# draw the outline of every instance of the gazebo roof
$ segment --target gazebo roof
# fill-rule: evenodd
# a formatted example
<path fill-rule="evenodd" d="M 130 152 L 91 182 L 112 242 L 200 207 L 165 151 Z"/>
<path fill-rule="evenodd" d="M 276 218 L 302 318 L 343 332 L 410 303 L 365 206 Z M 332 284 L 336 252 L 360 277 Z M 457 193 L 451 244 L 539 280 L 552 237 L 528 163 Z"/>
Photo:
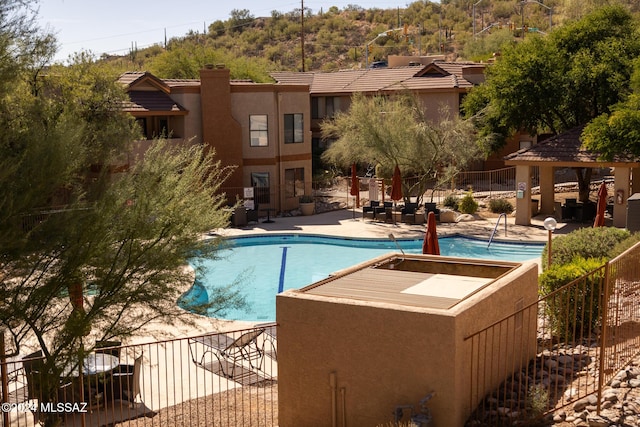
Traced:
<path fill-rule="evenodd" d="M 627 156 L 616 156 L 610 161 L 599 160 L 599 153 L 588 150 L 582 147 L 581 134 L 584 126 L 578 126 L 568 131 L 545 140 L 529 148 L 523 149 L 505 156 L 505 165 L 524 165 L 541 166 L 553 162 L 554 166 L 563 167 L 592 167 L 596 168 L 601 167 L 631 166 L 630 164 L 636 163 L 640 167 L 640 159 Z"/>

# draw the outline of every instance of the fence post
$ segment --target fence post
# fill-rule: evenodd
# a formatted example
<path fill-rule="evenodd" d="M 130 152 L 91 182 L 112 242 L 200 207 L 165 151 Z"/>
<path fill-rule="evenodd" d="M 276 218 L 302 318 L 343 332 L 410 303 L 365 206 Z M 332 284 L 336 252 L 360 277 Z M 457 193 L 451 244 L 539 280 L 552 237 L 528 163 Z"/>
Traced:
<path fill-rule="evenodd" d="M 5 332 L 4 328 L 0 328 L 0 376 L 2 396 L 2 402 L 4 403 L 9 401 L 8 390 L 8 378 L 6 361 L 5 354 Z M 9 426 L 9 411 L 2 411 L 3 415 L 3 426 Z"/>
<path fill-rule="evenodd" d="M 610 297 L 610 288 L 609 283 L 611 262 L 609 261 L 605 264 L 604 287 L 604 291 L 602 294 L 602 299 L 600 307 L 602 311 L 601 316 L 602 321 L 601 336 L 601 340 L 599 354 L 600 359 L 598 366 L 598 378 L 597 401 L 597 414 L 600 415 L 601 410 L 602 390 L 603 392 L 604 382 L 605 359 L 607 336 L 608 308 Z"/>

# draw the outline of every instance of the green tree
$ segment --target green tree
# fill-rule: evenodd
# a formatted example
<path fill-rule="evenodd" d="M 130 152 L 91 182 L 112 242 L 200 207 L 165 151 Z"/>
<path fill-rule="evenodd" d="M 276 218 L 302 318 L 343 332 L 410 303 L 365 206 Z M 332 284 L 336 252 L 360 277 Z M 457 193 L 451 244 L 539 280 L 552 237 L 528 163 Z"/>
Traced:
<path fill-rule="evenodd" d="M 603 113 L 609 112 L 611 106 L 625 98 L 629 91 L 629 83 L 633 67 L 633 59 L 640 54 L 640 40 L 637 33 L 637 24 L 624 8 L 618 6 L 601 8 L 582 19 L 555 30 L 545 38 L 530 36 L 517 45 L 505 45 L 499 61 L 487 69 L 486 83 L 473 89 L 464 102 L 465 115 L 473 118 L 484 146 L 494 151 L 502 147 L 508 137 L 517 132 L 524 132 L 534 135 L 546 132 L 557 134 L 588 122 Z M 590 169 L 576 168 L 581 201 L 588 197 L 588 186 Z"/>
<path fill-rule="evenodd" d="M 0 68 L 13 71 L 2 75 L 3 83 L 0 87 L 0 120 L 3 130 L 0 140 L 0 321 L 0 332 L 10 337 L 10 348 L 15 355 L 28 343 L 37 343 L 46 357 L 40 385 L 45 400 L 56 401 L 59 378 L 91 349 L 95 340 L 127 336 L 155 319 L 174 322 L 184 317 L 184 312 L 176 307 L 177 299 L 193 280 L 192 273 L 183 267 L 196 250 L 214 257 L 217 246 L 201 240 L 202 232 L 227 224 L 227 217 L 220 208 L 225 201 L 217 190 L 229 172 L 214 161 L 213 152 L 205 153 L 200 146 L 171 149 L 162 141 L 157 141 L 141 160 L 132 163 L 126 159 L 133 140 L 139 137 L 139 131 L 132 117 L 120 111 L 126 95 L 107 66 L 97 66 L 87 54 L 77 55 L 68 67 L 56 66 L 43 69 L 52 52 L 49 36 L 38 37 L 37 29 L 8 31 L 7 14 L 0 13 L 0 32 L 6 51 L 0 57 Z M 231 283 L 215 295 L 209 311 L 242 305 L 242 297 Z M 83 307 L 68 297 L 84 287 Z M 45 414 L 45 425 L 56 425 L 59 421 L 54 414 Z M 15 1 L 9 11 L 14 12 L 25 2 Z M 40 49 L 26 48 L 33 41 Z"/>
<path fill-rule="evenodd" d="M 603 159 L 611 160 L 616 156 L 640 156 L 640 58 L 634 61 L 635 71 L 631 80 L 631 87 L 633 91 L 628 98 L 612 107 L 610 113 L 603 114 L 591 121 L 585 128 L 582 135 L 584 145 L 591 150 L 601 153 Z"/>
<path fill-rule="evenodd" d="M 322 122 L 322 137 L 335 140 L 323 155 L 324 160 L 340 166 L 345 167 L 355 162 L 360 163 L 379 164 L 383 175 L 390 177 L 396 163 L 400 168 L 404 177 L 416 176 L 417 180 L 410 186 L 405 183 L 403 190 L 406 201 L 411 196 L 417 197 L 419 203 L 430 184 L 434 187 L 447 182 L 471 161 L 477 159 L 480 151 L 476 145 L 471 143 L 473 139 L 471 123 L 449 115 L 445 110 L 441 112 L 441 120 L 435 124 L 426 118 L 424 108 L 419 99 L 414 95 L 406 93 L 392 98 L 357 94 L 353 97 L 349 111 L 338 113 L 333 120 Z"/>

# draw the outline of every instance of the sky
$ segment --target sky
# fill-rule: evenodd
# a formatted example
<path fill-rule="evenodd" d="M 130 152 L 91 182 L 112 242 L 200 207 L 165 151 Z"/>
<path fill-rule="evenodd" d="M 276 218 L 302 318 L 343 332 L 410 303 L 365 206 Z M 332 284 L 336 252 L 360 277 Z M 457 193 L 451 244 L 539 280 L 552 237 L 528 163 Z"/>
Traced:
<path fill-rule="evenodd" d="M 366 9 L 373 8 L 387 9 L 403 8 L 412 1 L 398 0 L 199 0 L 126 0 L 99 1 L 95 0 L 38 0 L 38 20 L 41 27 L 46 28 L 56 35 L 59 46 L 56 61 L 64 61 L 73 53 L 85 50 L 90 51 L 98 57 L 104 53 L 116 55 L 124 55 L 134 46 L 140 49 L 156 44 L 162 44 L 166 38 L 185 36 L 190 30 L 201 33 L 214 21 L 230 19 L 230 11 L 247 9 L 255 17 L 270 16 L 273 9 L 285 13 L 299 9 L 303 1 L 305 9 L 311 9 L 313 14 L 334 6 L 342 9 L 351 4 L 360 6 Z"/>

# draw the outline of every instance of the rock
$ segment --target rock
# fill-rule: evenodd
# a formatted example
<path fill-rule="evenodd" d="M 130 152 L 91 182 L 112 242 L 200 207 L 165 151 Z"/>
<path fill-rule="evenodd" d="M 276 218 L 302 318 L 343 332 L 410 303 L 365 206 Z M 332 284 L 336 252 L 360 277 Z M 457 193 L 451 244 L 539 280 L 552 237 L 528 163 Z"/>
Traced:
<path fill-rule="evenodd" d="M 589 427 L 607 427 L 611 425 L 610 421 L 600 416 L 594 415 L 596 416 L 589 416 L 588 415 L 587 420 Z"/>

